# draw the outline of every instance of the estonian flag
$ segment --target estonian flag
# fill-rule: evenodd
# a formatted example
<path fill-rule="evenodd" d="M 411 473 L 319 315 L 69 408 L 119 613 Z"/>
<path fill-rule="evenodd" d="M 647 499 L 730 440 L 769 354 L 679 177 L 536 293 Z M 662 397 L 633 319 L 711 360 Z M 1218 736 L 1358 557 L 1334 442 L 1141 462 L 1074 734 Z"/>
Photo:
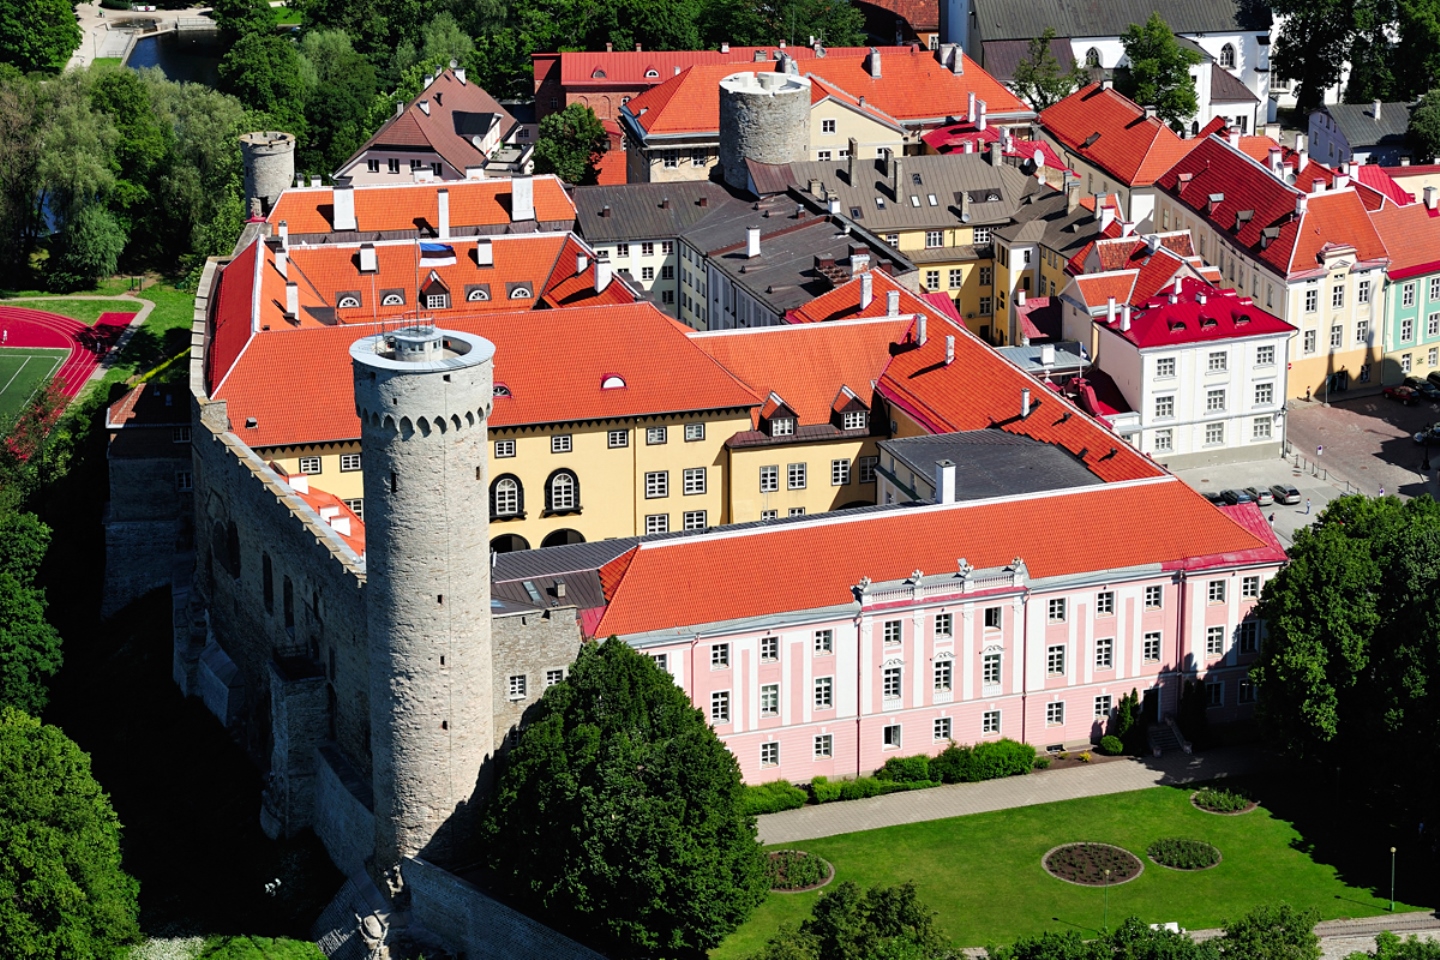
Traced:
<path fill-rule="evenodd" d="M 435 267 L 453 265 L 457 262 L 454 249 L 451 245 L 428 243 L 421 242 L 420 247 L 420 266 Z"/>

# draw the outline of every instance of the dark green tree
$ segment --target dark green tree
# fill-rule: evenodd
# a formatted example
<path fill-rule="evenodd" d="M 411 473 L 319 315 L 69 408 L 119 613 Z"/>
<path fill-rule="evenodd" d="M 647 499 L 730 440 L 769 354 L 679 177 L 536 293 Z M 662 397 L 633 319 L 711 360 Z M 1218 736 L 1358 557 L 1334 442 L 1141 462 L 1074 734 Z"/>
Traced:
<path fill-rule="evenodd" d="M 1394 48 L 1387 31 L 1393 28 L 1396 16 L 1396 0 L 1357 0 L 1354 7 L 1355 27 L 1351 42 L 1349 58 L 1351 70 L 1344 94 L 1344 102 L 1352 104 L 1370 103 L 1375 100 L 1390 101 L 1395 97 L 1397 86 L 1393 65 L 1396 61 Z"/>
<path fill-rule="evenodd" d="M 737 44 L 756 45 L 774 44 L 783 39 L 792 44 L 806 44 L 811 36 L 831 47 L 861 46 L 867 42 L 862 11 L 846 0 L 783 0 L 773 3 L 762 0 L 701 0 L 700 27 L 703 43 L 712 47 L 726 41 Z"/>
<path fill-rule="evenodd" d="M 35 582 L 39 566 L 48 547 L 51 531 L 32 514 L 0 507 L 0 592 L 0 706 L 11 707 L 38 715 L 48 701 L 47 683 L 58 671 L 62 662 L 60 635 L 46 618 L 46 592 Z"/>
<path fill-rule="evenodd" d="M 91 775 L 89 758 L 55 726 L 44 725 L 17 710 L 6 708 L 0 712 L 0 955 L 16 958 L 87 957 L 103 960 L 123 957 L 138 936 L 138 885 L 121 867 L 120 825 L 108 798 Z"/>
<path fill-rule="evenodd" d="M 114 274 L 127 241 L 126 231 L 113 213 L 100 203 L 86 203 L 68 218 L 53 251 L 46 271 L 47 281 L 53 290 L 68 291 L 90 288 L 98 280 Z"/>
<path fill-rule="evenodd" d="M 1399 0 L 1397 9 L 1392 9 L 1392 14 L 1396 15 L 1399 38 L 1394 54 L 1397 75 L 1394 94 L 1407 100 L 1420 96 L 1440 84 L 1440 51 L 1435 46 L 1440 43 L 1440 0 Z M 1347 102 L 1367 102 L 1362 99 L 1350 100 L 1347 95 Z"/>
<path fill-rule="evenodd" d="M 253 33 L 274 33 L 275 19 L 266 0 L 212 0 L 212 16 L 227 43 L 233 44 L 243 36 Z"/>
<path fill-rule="evenodd" d="M 306 115 L 307 139 L 300 157 L 301 169 L 336 171 L 366 139 L 371 131 L 369 116 L 378 92 L 376 74 L 369 62 L 353 49 L 349 36 L 339 30 L 316 30 L 306 34 L 301 43 L 302 71 L 307 78 Z"/>
<path fill-rule="evenodd" d="M 576 103 L 568 106 L 563 110 L 546 116 L 542 119 L 534 153 L 535 173 L 554 173 L 567 183 L 576 184 L 593 181 L 595 164 L 607 145 L 607 136 L 602 124 L 590 106 Z"/>
<path fill-rule="evenodd" d="M 1160 119 L 1179 130 L 1198 110 L 1197 96 L 1189 68 L 1202 60 L 1200 54 L 1179 44 L 1171 29 L 1156 10 L 1144 25 L 1132 24 L 1121 38 L 1129 65 L 1116 73 L 1116 89 L 1141 105 L 1156 106 Z"/>
<path fill-rule="evenodd" d="M 913 883 L 863 890 L 852 882 L 844 882 L 821 894 L 808 918 L 798 927 L 784 927 L 752 960 L 939 960 L 955 956 L 934 924 L 932 912 L 919 900 Z"/>
<path fill-rule="evenodd" d="M 1338 83 L 1342 67 L 1351 48 L 1355 26 L 1355 3 L 1351 0 L 1269 0 L 1272 12 L 1285 18 L 1271 57 L 1271 66 L 1278 76 L 1297 82 L 1295 94 L 1301 115 L 1322 105 L 1325 89 Z"/>
<path fill-rule="evenodd" d="M 150 89 L 136 71 L 104 65 L 90 69 L 90 93 L 92 109 L 110 118 L 118 134 L 111 161 L 114 180 L 106 204 L 119 217 L 122 228 L 128 239 L 125 251 L 125 263 L 143 268 L 147 264 L 162 262 L 173 227 L 167 212 L 154 202 L 153 194 L 171 159 L 173 131 L 159 119 L 150 98 Z"/>
<path fill-rule="evenodd" d="M 36 71 L 59 72 L 82 41 L 82 33 L 75 18 L 73 6 L 66 0 L 0 0 L 0 63 L 12 65 L 25 72 Z"/>
<path fill-rule="evenodd" d="M 701 957 L 741 923 L 764 896 L 768 883 L 753 820 L 742 812 L 742 785 L 736 761 L 683 691 L 651 660 L 614 638 L 583 647 L 567 679 L 547 689 L 512 751 L 482 817 L 480 851 L 515 906 L 608 955 Z"/>
<path fill-rule="evenodd" d="M 300 12 L 304 28 L 320 27 L 342 29 L 351 36 L 357 49 L 375 65 L 388 64 L 403 42 L 416 43 L 423 25 L 435 15 L 437 5 L 421 0 L 292 0 L 292 7 Z"/>
<path fill-rule="evenodd" d="M 1066 97 L 1085 82 L 1085 71 L 1075 62 L 1066 71 L 1051 50 L 1051 44 L 1056 38 L 1054 27 L 1047 27 L 1040 37 L 1031 38 L 1027 55 L 1015 67 L 1013 89 L 1037 111 L 1041 111 Z"/>
<path fill-rule="evenodd" d="M 303 107 L 301 99 L 303 92 L 300 58 L 293 43 L 286 38 L 264 33 L 250 33 L 241 37 L 220 61 L 218 70 L 222 90 L 234 96 L 248 108 L 268 114 L 283 129 L 298 133 Z"/>
<path fill-rule="evenodd" d="M 1260 907 L 1235 921 L 1227 921 L 1224 925 L 1224 933 L 1218 942 L 1220 956 L 1226 960 L 1319 960 L 1321 954 L 1320 941 L 1313 928 L 1320 918 L 1317 909 L 1298 910 L 1284 903 Z"/>
<path fill-rule="evenodd" d="M 38 107 L 39 95 L 38 84 L 8 67 L 0 68 L 0 265 L 14 276 L 25 266 L 39 234 L 42 223 L 38 201 L 42 188 L 41 169 L 43 117 Z"/>

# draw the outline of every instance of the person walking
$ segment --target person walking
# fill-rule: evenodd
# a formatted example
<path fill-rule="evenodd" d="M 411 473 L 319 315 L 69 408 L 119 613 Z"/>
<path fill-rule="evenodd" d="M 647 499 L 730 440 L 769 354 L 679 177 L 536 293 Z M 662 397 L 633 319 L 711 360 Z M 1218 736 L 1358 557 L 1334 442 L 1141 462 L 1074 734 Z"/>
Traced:
<path fill-rule="evenodd" d="M 1383 498 L 1385 495 L 1385 490 L 1382 484 L 1379 488 L 1379 497 Z"/>
<path fill-rule="evenodd" d="M 1311 513 L 1311 500 L 1307 497 L 1305 501 L 1305 514 L 1308 515 Z"/>

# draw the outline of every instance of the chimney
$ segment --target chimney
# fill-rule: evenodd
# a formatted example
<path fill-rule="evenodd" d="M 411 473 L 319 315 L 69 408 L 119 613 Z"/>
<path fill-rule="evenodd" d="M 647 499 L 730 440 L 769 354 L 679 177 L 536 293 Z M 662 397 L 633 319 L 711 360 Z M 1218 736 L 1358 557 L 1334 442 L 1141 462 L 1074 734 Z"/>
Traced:
<path fill-rule="evenodd" d="M 1120 326 L 1121 332 L 1128 332 L 1131 327 L 1131 320 L 1132 316 L 1131 309 L 1131 305 L 1128 301 L 1121 307 Z"/>
<path fill-rule="evenodd" d="M 852 277 L 869 271 L 871 260 L 870 249 L 865 245 L 852 244 L 849 249 L 850 270 Z"/>
<path fill-rule="evenodd" d="M 985 101 L 977 100 L 977 110 L 976 129 L 980 131 L 987 129 L 987 107 Z"/>
<path fill-rule="evenodd" d="M 287 251 L 283 246 L 274 251 L 274 257 L 275 267 L 282 277 L 288 278 L 288 255 Z"/>
<path fill-rule="evenodd" d="M 351 522 L 349 517 L 340 517 L 338 516 L 330 521 L 331 527 L 339 534 L 343 536 L 350 536 L 352 532 L 351 529 Z"/>
<path fill-rule="evenodd" d="M 720 53 L 730 53 L 730 43 L 727 41 L 721 43 L 720 48 Z"/>
<path fill-rule="evenodd" d="M 945 366 L 949 366 L 953 364 L 955 357 L 955 337 L 952 335 L 946 335 L 946 345 Z"/>
<path fill-rule="evenodd" d="M 1232 148 L 1239 149 L 1240 145 L 1240 132 L 1232 128 L 1228 132 L 1227 140 Z"/>
<path fill-rule="evenodd" d="M 1103 231 L 1107 229 L 1115 219 L 1116 215 L 1116 211 L 1114 206 L 1102 203 L 1103 195 L 1097 195 L 1096 200 L 1096 208 L 1099 215 L 1100 229 Z"/>
<path fill-rule="evenodd" d="M 1021 410 L 1020 415 L 1022 419 L 1026 418 L 1030 415 L 1031 409 L 1031 392 L 1029 388 L 1022 388 L 1021 397 Z"/>
<path fill-rule="evenodd" d="M 298 301 L 298 284 L 294 282 L 286 282 L 286 304 L 285 313 L 287 317 L 291 318 L 298 317 L 299 306 Z"/>
<path fill-rule="evenodd" d="M 893 153 L 891 161 L 892 185 L 892 189 L 895 201 L 899 203 L 903 184 L 903 165 L 902 160 L 898 153 Z"/>
<path fill-rule="evenodd" d="M 747 226 L 747 236 L 746 257 L 750 259 L 756 258 L 761 255 L 761 227 L 757 226 Z"/>
<path fill-rule="evenodd" d="M 1295 161 L 1282 161 L 1281 176 L 1288 184 L 1295 173 Z"/>
<path fill-rule="evenodd" d="M 886 296 L 886 317 L 894 317 L 899 315 L 899 308 L 900 294 L 898 290 L 889 290 Z"/>
<path fill-rule="evenodd" d="M 1055 346 L 1052 344 L 1042 344 L 1040 347 L 1040 361 L 1043 367 L 1050 367 L 1054 365 L 1056 355 Z"/>
<path fill-rule="evenodd" d="M 559 599 L 564 599 L 567 595 L 567 583 L 563 580 L 556 580 L 554 586 L 555 596 Z"/>
<path fill-rule="evenodd" d="M 514 177 L 511 182 L 511 218 L 512 222 L 534 221 L 536 217 L 534 203 L 533 178 L 527 177 Z"/>
<path fill-rule="evenodd" d="M 847 174 L 848 183 L 853 187 L 856 183 L 857 175 L 858 149 L 858 142 L 856 138 L 852 137 L 848 141 L 848 145 L 849 151 L 847 161 L 848 165 Z"/>
<path fill-rule="evenodd" d="M 577 276 L 585 272 L 589 263 L 589 259 L 584 250 L 576 253 L 576 268 L 575 272 Z"/>
<path fill-rule="evenodd" d="M 282 248 L 288 250 L 288 221 L 281 220 L 278 225 L 278 230 Z"/>
<path fill-rule="evenodd" d="M 1203 305 L 1207 302 L 1208 296 L 1205 290 L 1203 288 L 1197 291 L 1195 299 L 1198 305 Z"/>
<path fill-rule="evenodd" d="M 424 78 L 423 85 L 423 89 L 428 89 L 433 83 L 435 79 L 434 75 L 427 73 Z"/>
<path fill-rule="evenodd" d="M 402 102 L 396 104 L 395 115 L 397 117 L 403 116 L 405 109 L 405 104 Z"/>
<path fill-rule="evenodd" d="M 951 65 L 951 71 L 953 75 L 960 76 L 964 75 L 964 58 L 963 51 L 960 45 L 956 44 L 954 48 Z"/>
<path fill-rule="evenodd" d="M 484 179 L 484 170 L 483 166 L 475 165 L 467 165 L 464 169 L 465 180 L 480 180 Z"/>
<path fill-rule="evenodd" d="M 974 124 L 977 117 L 977 100 L 975 92 L 973 90 L 968 93 L 967 100 L 967 112 L 966 116 L 967 122 Z"/>
<path fill-rule="evenodd" d="M 634 52 L 642 52 L 642 46 L 639 42 L 634 45 Z"/>
<path fill-rule="evenodd" d="M 312 176 L 309 183 L 310 187 L 317 188 L 323 184 L 320 176 Z"/>
<path fill-rule="evenodd" d="M 428 99 L 422 99 L 424 100 L 419 100 L 417 104 L 419 108 L 425 115 L 430 116 L 430 104 Z"/>
<path fill-rule="evenodd" d="M 1003 162 L 1003 152 L 1002 143 L 997 140 L 989 143 L 986 157 L 989 164 L 993 166 L 1000 166 Z"/>
<path fill-rule="evenodd" d="M 601 253 L 595 259 L 595 288 L 597 292 L 602 292 L 607 289 L 613 277 L 612 267 L 607 254 Z"/>
<path fill-rule="evenodd" d="M 1324 193 L 1326 188 L 1325 180 L 1317 178 L 1311 183 L 1311 193 L 1316 194 Z"/>
<path fill-rule="evenodd" d="M 871 46 L 869 55 L 866 62 L 866 69 L 870 77 L 877 79 L 881 78 L 882 74 L 881 61 L 881 55 L 879 49 Z"/>
<path fill-rule="evenodd" d="M 1440 193 L 1435 186 L 1426 186 L 1424 189 L 1424 202 L 1427 209 L 1433 211 L 1437 210 L 1437 200 L 1440 200 L 1440 196 L 1436 196 Z"/>
<path fill-rule="evenodd" d="M 448 188 L 439 188 L 437 192 L 437 216 L 438 222 L 437 226 L 439 239 L 445 240 L 450 238 L 450 213 Z"/>
<path fill-rule="evenodd" d="M 333 230 L 338 231 L 353 231 L 357 229 L 354 201 L 353 187 L 349 185 L 335 185 L 332 190 L 333 214 Z"/>
<path fill-rule="evenodd" d="M 1272 174 L 1278 177 L 1283 176 L 1282 164 L 1283 160 L 1283 149 L 1277 145 L 1269 148 L 1268 155 L 1268 165 Z"/>
<path fill-rule="evenodd" d="M 1296 201 L 1295 212 L 1297 217 L 1302 217 L 1306 214 L 1307 208 L 1307 203 L 1308 197 L 1302 193 L 1296 196 Z"/>
<path fill-rule="evenodd" d="M 1182 286 L 1183 278 L 1180 276 L 1175 276 L 1173 287 L 1174 296 L 1178 298 L 1182 292 Z"/>
<path fill-rule="evenodd" d="M 1304 134 L 1297 134 L 1295 138 L 1295 149 L 1298 154 L 1298 158 L 1296 168 L 1297 173 L 1303 172 L 1309 161 L 1308 144 L 1308 136 Z"/>
<path fill-rule="evenodd" d="M 494 259 L 493 246 L 491 241 L 487 239 L 477 240 L 476 249 L 476 260 L 477 266 L 484 267 L 489 267 L 494 265 Z"/>
<path fill-rule="evenodd" d="M 1381 118 L 1382 110 L 1382 103 L 1379 99 L 1373 101 L 1373 119 L 1378 122 Z"/>
<path fill-rule="evenodd" d="M 916 319 L 916 340 L 918 346 L 924 346 L 928 340 L 928 324 L 926 315 L 922 313 L 918 313 Z"/>
<path fill-rule="evenodd" d="M 975 141 L 968 139 L 963 142 L 963 153 L 968 154 L 974 154 Z"/>
<path fill-rule="evenodd" d="M 670 205 L 670 201 L 668 196 L 664 197 L 663 196 L 659 205 L 660 209 L 669 209 Z"/>
<path fill-rule="evenodd" d="M 1067 200 L 1067 213 L 1072 214 L 1080 207 L 1080 187 L 1078 178 L 1066 182 L 1065 189 Z"/>
<path fill-rule="evenodd" d="M 467 84 L 466 72 L 465 68 L 455 68 L 453 73 L 457 80 L 463 85 Z"/>
<path fill-rule="evenodd" d="M 1117 300 L 1113 295 L 1107 298 L 1106 322 L 1113 325 L 1116 319 L 1117 307 Z"/>
<path fill-rule="evenodd" d="M 1350 177 L 1345 174 L 1340 174 L 1335 177 L 1333 188 L 1336 190 L 1342 190 L 1348 187 L 1350 183 Z"/>
<path fill-rule="evenodd" d="M 360 245 L 359 254 L 360 271 L 363 273 L 374 273 L 378 271 L 378 263 L 377 256 L 374 245 L 370 243 L 366 243 Z"/>
<path fill-rule="evenodd" d="M 869 306 L 873 299 L 873 274 L 869 271 L 867 271 L 860 276 L 860 296 L 859 309 L 864 310 Z"/>
<path fill-rule="evenodd" d="M 840 199 L 836 196 L 830 196 L 827 202 L 827 209 L 830 214 L 838 216 L 841 212 L 841 204 Z"/>
<path fill-rule="evenodd" d="M 1026 290 L 1023 287 L 1016 291 L 1015 300 L 1016 306 L 1024 306 L 1026 302 L 1027 296 Z"/>
<path fill-rule="evenodd" d="M 606 204 L 602 208 L 598 215 L 602 218 L 609 218 L 612 214 L 612 209 L 610 205 Z"/>
<path fill-rule="evenodd" d="M 306 184 L 304 174 L 296 174 L 294 187 L 299 188 L 303 188 Z"/>
<path fill-rule="evenodd" d="M 934 470 L 935 504 L 951 504 L 955 502 L 956 494 L 956 467 L 953 461 L 946 458 L 935 462 Z"/>

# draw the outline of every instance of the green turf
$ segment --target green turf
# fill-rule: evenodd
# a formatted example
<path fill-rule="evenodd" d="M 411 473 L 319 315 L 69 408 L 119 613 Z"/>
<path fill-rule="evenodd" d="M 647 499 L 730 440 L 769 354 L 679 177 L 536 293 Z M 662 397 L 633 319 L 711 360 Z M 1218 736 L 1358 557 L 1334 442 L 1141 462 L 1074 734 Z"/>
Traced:
<path fill-rule="evenodd" d="M 1377 916 L 1387 909 L 1389 872 L 1388 841 L 1343 879 L 1335 867 L 1311 857 L 1316 842 L 1262 806 L 1245 815 L 1226 817 L 1199 812 L 1189 803 L 1190 789 L 1163 788 L 1042 805 L 877 830 L 785 845 L 819 854 L 835 864 L 837 881 L 853 880 L 863 886 L 896 884 L 912 879 L 944 931 L 959 947 L 1003 943 L 1040 931 L 1073 929 L 1092 937 L 1102 925 L 1104 892 L 1053 880 L 1039 864 L 1048 849 L 1067 842 L 1085 840 L 1115 843 L 1143 857 L 1150 842 L 1167 836 L 1206 840 L 1219 848 L 1224 859 L 1216 868 L 1192 873 L 1173 871 L 1148 862 L 1142 876 L 1108 891 L 1110 922 L 1133 914 L 1150 923 L 1175 921 L 1188 929 L 1213 928 L 1262 904 L 1279 900 L 1319 910 L 1322 919 Z M 807 916 L 819 892 L 802 894 L 771 894 L 746 924 L 711 954 L 713 960 L 730 960 L 755 953 L 782 923 L 796 924 Z M 1354 820 L 1347 820 L 1338 830 L 1353 832 Z"/>
<path fill-rule="evenodd" d="M 18 348 L 0 347 L 0 427 L 9 424 L 29 399 L 44 382 L 64 361 L 69 351 L 62 349 Z"/>

